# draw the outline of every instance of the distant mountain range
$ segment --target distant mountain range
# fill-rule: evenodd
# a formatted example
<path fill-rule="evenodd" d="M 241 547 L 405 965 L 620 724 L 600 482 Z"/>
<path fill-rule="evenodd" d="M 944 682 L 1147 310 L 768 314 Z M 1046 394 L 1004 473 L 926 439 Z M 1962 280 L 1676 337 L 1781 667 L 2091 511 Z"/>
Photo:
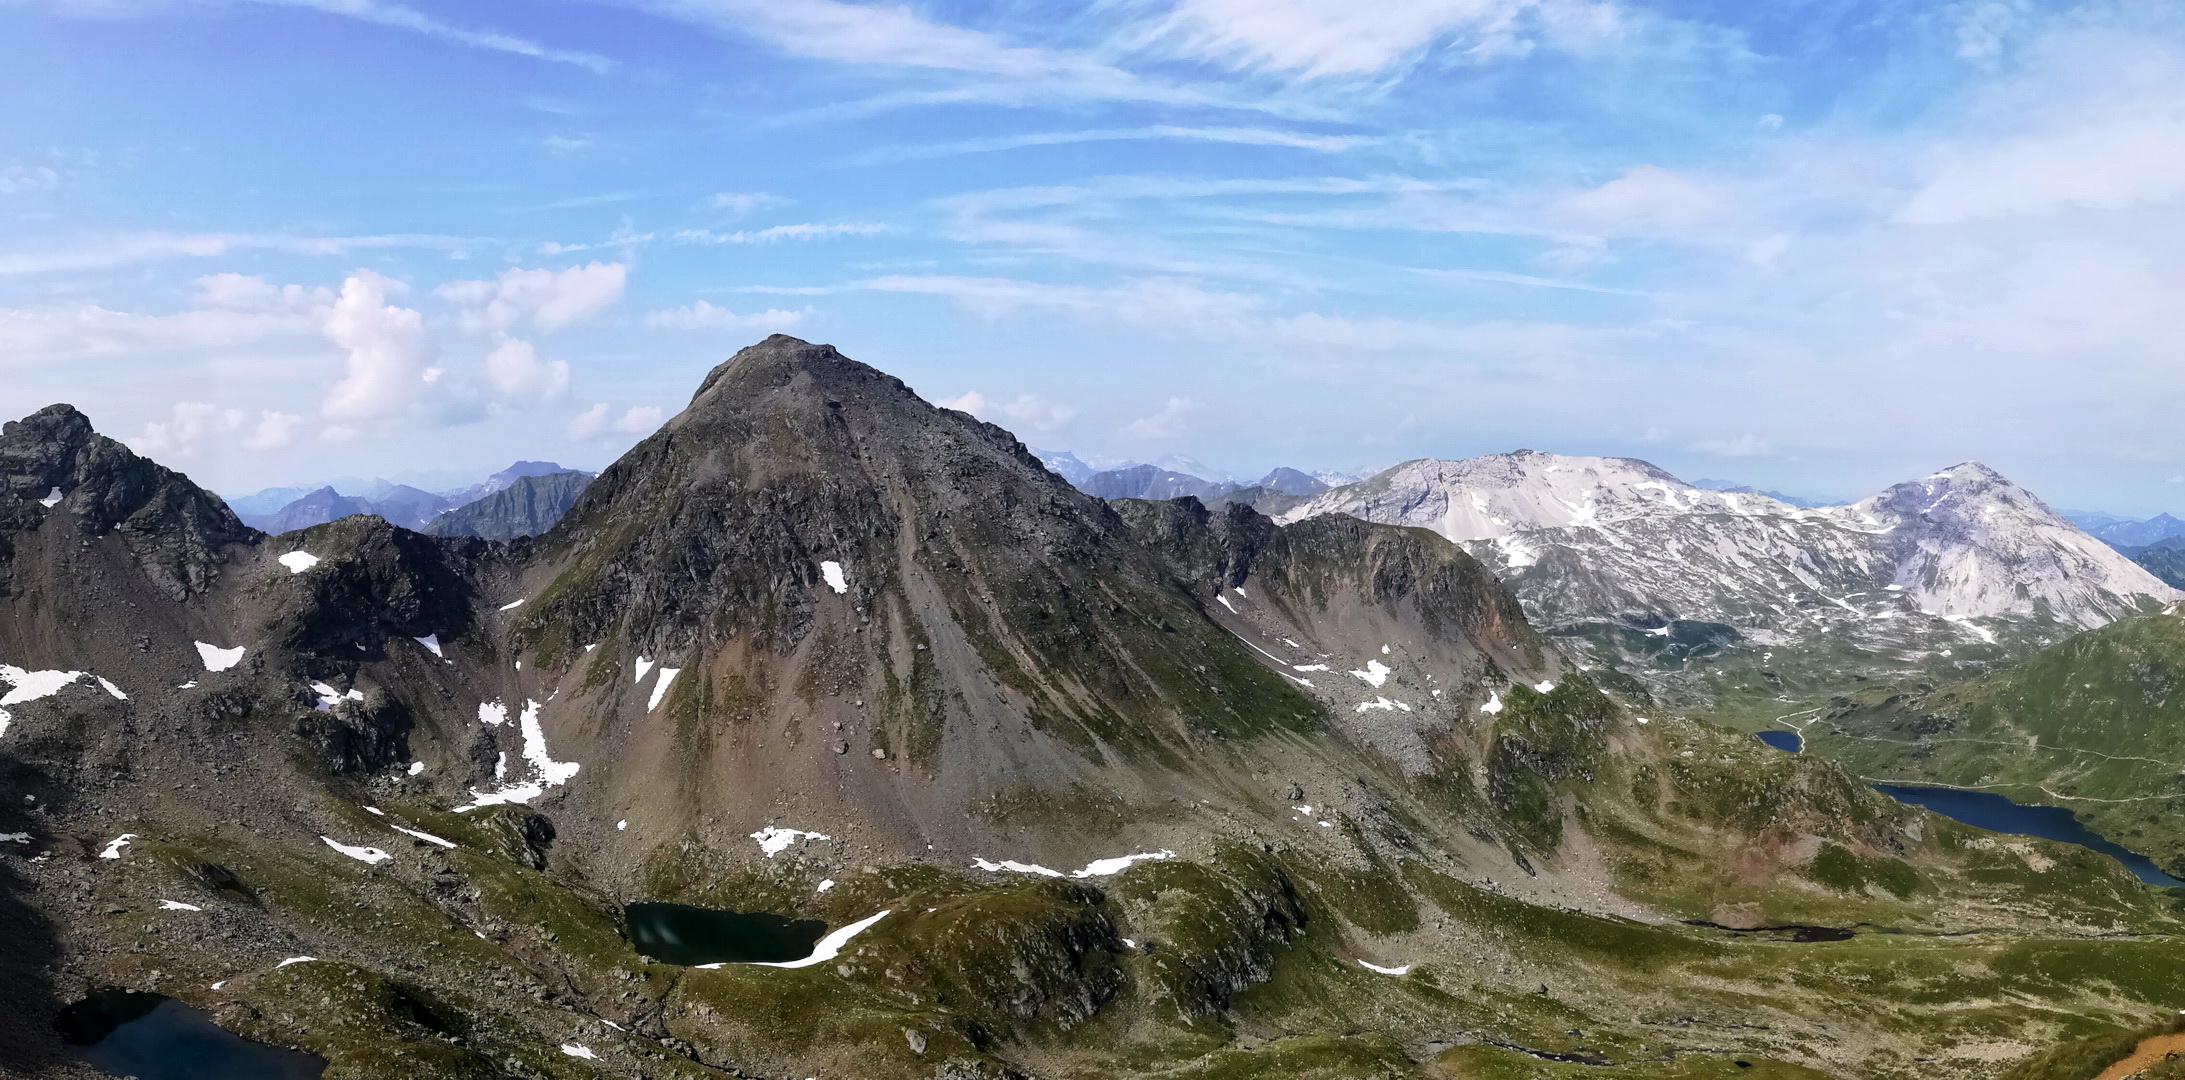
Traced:
<path fill-rule="evenodd" d="M 1846 506 L 1802 507 L 1764 495 L 1703 489 L 1641 460 L 1519 452 L 1463 460 L 1406 462 L 1358 484 L 1335 488 L 1276 515 L 1285 524 L 1333 513 L 1432 529 L 1480 557 L 1520 598 L 1534 622 L 1594 662 L 1631 675 L 1671 701 L 1767 716 L 1793 710 L 1843 674 L 1955 676 L 1965 664 L 1994 662 L 2184 595 L 2144 567 L 2090 536 L 1987 466 L 1968 462 Z"/>
<path fill-rule="evenodd" d="M 593 475 L 542 461 L 519 461 L 473 485 L 438 493 L 382 480 L 372 481 L 361 495 L 344 495 L 334 486 L 272 488 L 226 501 L 243 523 L 272 535 L 282 534 L 361 514 L 375 515 L 404 528 L 441 535 L 474 535 L 496 540 L 535 534 L 553 526 Z M 468 509 L 521 485 L 525 490 L 521 496 L 482 507 L 447 522 L 442 520 L 457 510 Z M 560 478 L 544 485 L 527 482 L 544 478 Z"/>

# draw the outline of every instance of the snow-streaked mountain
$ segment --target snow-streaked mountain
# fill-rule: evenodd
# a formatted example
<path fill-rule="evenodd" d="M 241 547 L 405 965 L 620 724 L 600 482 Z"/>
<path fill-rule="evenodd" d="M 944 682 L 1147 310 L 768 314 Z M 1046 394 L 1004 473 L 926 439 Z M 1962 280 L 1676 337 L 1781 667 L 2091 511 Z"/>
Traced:
<path fill-rule="evenodd" d="M 1849 625 L 1861 637 L 1903 641 L 1917 626 L 1956 622 L 1964 635 L 1993 637 L 1981 620 L 2039 622 L 2074 628 L 2096 627 L 2145 604 L 2185 596 L 2050 510 L 2039 499 L 1983 465 L 1968 462 L 1846 506 L 1800 508 L 1763 495 L 1704 490 L 1644 461 L 1520 452 L 1455 461 L 1415 460 L 1321 495 L 1281 515 L 1285 524 L 1329 512 L 1431 529 L 1465 546 L 1497 571 L 1539 620 L 1551 626 L 1607 621 L 1654 631 L 1677 619 L 1725 623 L 1756 643 L 1786 642 Z"/>

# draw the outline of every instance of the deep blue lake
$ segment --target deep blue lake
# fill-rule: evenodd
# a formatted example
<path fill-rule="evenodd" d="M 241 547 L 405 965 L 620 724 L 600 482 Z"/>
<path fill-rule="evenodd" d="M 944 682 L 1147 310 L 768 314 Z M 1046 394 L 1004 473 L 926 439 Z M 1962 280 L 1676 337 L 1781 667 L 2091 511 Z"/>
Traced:
<path fill-rule="evenodd" d="M 1921 805 L 1960 822 L 1993 831 L 2027 835 L 2076 844 L 2115 858 L 2144 882 L 2164 886 L 2185 886 L 2184 882 L 2164 872 L 2145 856 L 2134 853 L 2088 829 L 2069 808 L 2021 805 L 1995 793 L 1912 785 L 1876 784 L 1875 788 L 1902 802 Z"/>
<path fill-rule="evenodd" d="M 1786 730 L 1764 730 L 1756 733 L 1756 738 L 1770 746 L 1789 753 L 1799 753 L 1802 749 L 1802 737 L 1798 732 Z"/>
<path fill-rule="evenodd" d="M 216 1025 L 206 1013 L 163 995 L 114 989 L 100 991 L 63 1009 L 55 1024 L 58 1031 L 86 1063 L 113 1076 L 152 1080 L 317 1080 L 328 1065 L 325 1059 L 309 1053 L 252 1042 Z"/>
<path fill-rule="evenodd" d="M 667 903 L 650 902 L 626 905 L 625 912 L 634 945 L 640 953 L 657 961 L 690 966 L 715 963 L 774 963 L 804 959 L 827 932 L 827 924 L 817 920 L 788 918 L 766 913 L 747 913 Z"/>

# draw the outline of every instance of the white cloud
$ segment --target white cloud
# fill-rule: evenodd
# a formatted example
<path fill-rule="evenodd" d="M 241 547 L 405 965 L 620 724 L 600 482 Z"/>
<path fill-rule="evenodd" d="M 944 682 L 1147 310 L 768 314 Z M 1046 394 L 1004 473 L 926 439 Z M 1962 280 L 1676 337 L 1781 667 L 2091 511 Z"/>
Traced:
<path fill-rule="evenodd" d="M 14 165 L 0 170 L 0 195 L 6 195 L 37 191 L 51 191 L 59 185 L 59 174 L 51 167 Z"/>
<path fill-rule="evenodd" d="M 876 164 L 1044 146 L 1092 142 L 1148 140 L 1221 143 L 1291 148 L 1338 154 L 1380 141 L 1377 137 L 1356 135 L 1327 135 L 1247 127 L 1195 127 L 1172 125 L 1156 125 L 1136 128 L 1050 132 L 968 139 L 940 144 L 885 146 L 851 156 L 847 161 L 854 164 Z"/>
<path fill-rule="evenodd" d="M 438 381 L 442 370 L 430 366 L 437 352 L 417 310 L 394 306 L 387 297 L 407 291 L 406 285 L 369 270 L 359 270 L 345 281 L 339 296 L 325 318 L 326 336 L 347 353 L 345 375 L 329 390 L 321 409 L 326 418 L 342 428 L 411 418 L 424 401 L 428 386 Z M 354 434 L 354 430 L 343 430 L 336 435 Z"/>
<path fill-rule="evenodd" d="M 461 253 L 479 242 L 472 238 L 424 234 L 400 234 L 357 236 L 313 236 L 266 234 L 181 234 L 154 232 L 113 237 L 62 248 L 0 255 L 0 276 L 77 272 L 179 258 L 210 258 L 246 250 L 269 250 L 309 256 L 343 255 L 358 250 L 421 248 Z"/>
<path fill-rule="evenodd" d="M 1293 72 L 1307 78 L 1374 75 L 1415 59 L 1436 45 L 1480 57 L 1522 53 L 1531 46 L 1520 18 L 1541 11 L 1549 23 L 1569 28 L 1613 25 L 1613 8 L 1606 4 L 1528 0 L 1396 0 L 1365 6 L 1347 0 L 1183 0 L 1147 30 L 1147 36 L 1177 52 L 1238 67 Z"/>
<path fill-rule="evenodd" d="M 1124 435 L 1131 438 L 1154 441 L 1172 439 L 1184 432 L 1197 409 L 1193 402 L 1183 397 L 1170 397 L 1159 411 L 1125 425 L 1121 430 Z"/>
<path fill-rule="evenodd" d="M 202 402 L 176 402 L 165 420 L 148 422 L 138 436 L 127 440 L 129 445 L 140 453 L 156 459 L 187 460 L 199 458 L 244 425 L 245 418 L 242 412 Z"/>
<path fill-rule="evenodd" d="M 1563 197 L 1558 208 L 1564 216 L 1582 225 L 1614 233 L 1686 230 L 1713 223 L 1723 215 L 1729 202 L 1717 185 L 1700 178 L 1650 165 L 1632 168 L 1616 180 Z"/>
<path fill-rule="evenodd" d="M 323 286 L 310 287 L 294 284 L 276 286 L 262 277 L 229 272 L 204 276 L 197 279 L 198 292 L 194 300 L 199 307 L 226 311 L 260 313 L 311 312 L 329 308 L 334 301 L 333 291 Z"/>
<path fill-rule="evenodd" d="M 203 402 L 177 402 L 164 420 L 147 422 L 140 434 L 125 441 L 134 449 L 147 456 L 166 461 L 192 462 L 205 459 L 238 444 L 257 451 L 281 449 L 294 444 L 302 419 L 299 415 L 269 410 L 261 412 L 254 426 L 244 412 Z"/>
<path fill-rule="evenodd" d="M 303 419 L 296 414 L 268 410 L 261 413 L 259 421 L 246 441 L 249 448 L 257 450 L 267 450 L 284 448 L 294 444 Z"/>
<path fill-rule="evenodd" d="M 1702 440 L 1691 444 L 1688 448 L 1692 452 L 1721 457 L 1746 457 L 1763 456 L 1772 452 L 1772 447 L 1767 441 L 1750 434 L 1744 434 L 1734 438 L 1724 439 Z"/>
<path fill-rule="evenodd" d="M 611 433 L 646 435 L 657 429 L 662 422 L 663 410 L 656 406 L 631 406 L 617 415 L 608 403 L 600 402 L 573 418 L 568 427 L 569 436 L 578 440 L 588 440 Z"/>
<path fill-rule="evenodd" d="M 560 271 L 508 269 L 494 279 L 461 281 L 442 286 L 436 293 L 457 305 L 458 326 L 466 333 L 501 332 L 525 323 L 549 331 L 598 316 L 613 308 L 621 300 L 627 277 L 627 264 L 594 262 Z"/>
<path fill-rule="evenodd" d="M 1231 329 L 1258 304 L 1254 298 L 1234 293 L 1212 292 L 1186 282 L 1166 278 L 1148 279 L 1112 287 L 1054 285 L 1008 279 L 949 276 L 897 276 L 873 278 L 858 287 L 879 291 L 943 295 L 981 316 L 996 317 L 1024 308 L 1056 309 L 1200 334 Z"/>
<path fill-rule="evenodd" d="M 592 53 L 554 48 L 501 32 L 472 30 L 455 26 L 410 8 L 377 0 L 254 0 L 259 3 L 303 7 L 376 24 L 412 31 L 467 46 L 578 66 L 603 74 L 616 68 L 615 62 Z"/>
<path fill-rule="evenodd" d="M 935 403 L 940 406 L 965 412 L 1011 429 L 1042 433 L 1054 431 L 1075 417 L 1076 410 L 1027 393 L 1007 401 L 994 401 L 973 389 L 953 398 L 942 398 Z"/>
<path fill-rule="evenodd" d="M 790 200 L 763 192 L 720 192 L 712 196 L 711 202 L 714 207 L 735 216 L 742 216 L 762 208 L 784 204 Z"/>
<path fill-rule="evenodd" d="M 701 299 L 687 306 L 648 312 L 644 320 L 646 325 L 666 329 L 689 330 L 720 328 L 742 328 L 784 331 L 794 326 L 804 318 L 807 312 L 775 309 L 746 314 L 741 314 Z"/>
<path fill-rule="evenodd" d="M 820 239 L 841 236 L 871 236 L 889 231 L 885 225 L 865 223 L 798 223 L 774 226 L 758 230 L 721 233 L 708 229 L 685 230 L 677 234 L 677 239 L 687 243 L 726 244 L 768 244 L 786 240 Z"/>
<path fill-rule="evenodd" d="M 504 340 L 486 357 L 485 366 L 487 380 L 499 402 L 518 408 L 531 408 L 562 397 L 569 386 L 569 367 L 562 361 L 540 362 L 534 347 L 527 341 L 511 337 Z"/>

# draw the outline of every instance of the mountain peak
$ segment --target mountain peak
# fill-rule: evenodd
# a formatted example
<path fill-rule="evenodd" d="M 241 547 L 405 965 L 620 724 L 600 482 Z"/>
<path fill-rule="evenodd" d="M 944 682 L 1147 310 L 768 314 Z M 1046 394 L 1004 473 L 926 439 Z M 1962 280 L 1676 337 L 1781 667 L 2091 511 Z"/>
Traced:
<path fill-rule="evenodd" d="M 6 575 L 13 548 L 11 536 L 43 529 L 57 515 L 86 538 L 118 532 L 142 569 L 161 589 L 178 600 L 210 587 L 227 544 L 247 541 L 253 534 L 217 496 L 197 486 L 182 474 L 140 456 L 121 443 L 96 432 L 87 416 L 71 405 L 55 404 L 0 427 L 0 484 L 11 498 L 0 500 L 0 575 Z"/>
<path fill-rule="evenodd" d="M 831 344 L 816 344 L 779 332 L 741 350 L 708 372 L 679 421 L 699 410 L 723 385 L 732 383 L 754 388 L 784 384 L 801 373 L 823 386 L 846 386 L 858 383 L 883 383 L 908 395 L 908 387 L 899 380 L 843 355 Z"/>

